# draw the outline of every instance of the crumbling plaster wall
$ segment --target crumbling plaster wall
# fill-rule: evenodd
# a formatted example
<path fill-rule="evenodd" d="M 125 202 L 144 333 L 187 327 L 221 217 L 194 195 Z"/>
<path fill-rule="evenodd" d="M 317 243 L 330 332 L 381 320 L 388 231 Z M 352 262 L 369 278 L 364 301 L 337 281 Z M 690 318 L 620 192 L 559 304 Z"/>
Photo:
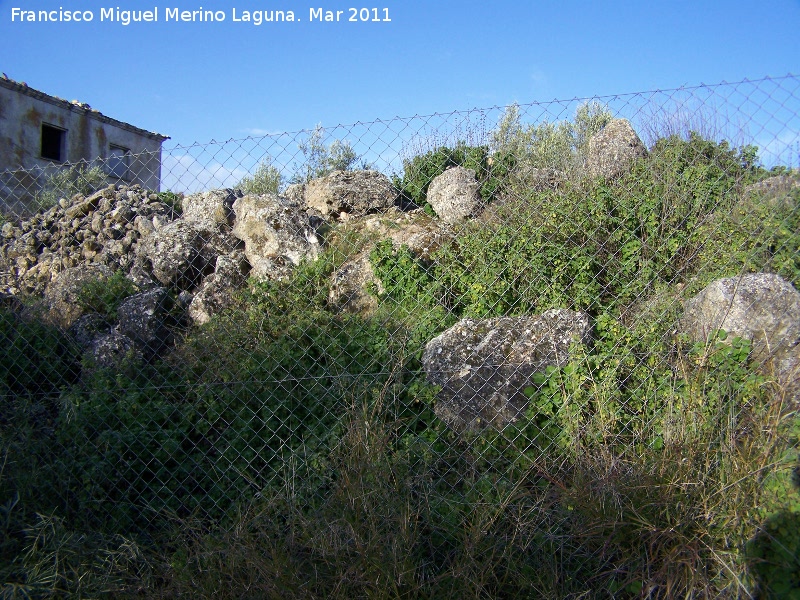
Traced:
<path fill-rule="evenodd" d="M 159 189 L 161 174 L 161 144 L 165 137 L 148 132 L 105 116 L 85 104 L 62 100 L 9 80 L 0 80 L 0 171 L 23 168 L 29 169 L 51 165 L 53 161 L 41 157 L 41 133 L 42 123 L 65 130 L 65 146 L 61 163 L 91 162 L 97 159 L 108 159 L 112 145 L 131 150 L 132 155 L 129 166 L 129 172 L 124 182 L 137 183 L 149 189 Z M 116 178 L 110 177 L 110 182 L 117 182 Z"/>

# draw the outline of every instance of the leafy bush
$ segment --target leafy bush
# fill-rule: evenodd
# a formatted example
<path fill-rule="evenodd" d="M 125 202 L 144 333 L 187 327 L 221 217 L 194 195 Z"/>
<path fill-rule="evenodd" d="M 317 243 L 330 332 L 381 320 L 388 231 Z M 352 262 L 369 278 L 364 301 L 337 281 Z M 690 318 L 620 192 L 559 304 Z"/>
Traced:
<path fill-rule="evenodd" d="M 292 178 L 291 183 L 304 183 L 324 176 L 335 170 L 341 170 L 345 171 L 354 169 L 361 159 L 348 141 L 335 140 L 329 145 L 324 145 L 324 130 L 319 123 L 311 133 L 308 139 L 297 146 L 304 156 L 304 163 L 298 167 Z M 369 167 L 365 162 L 361 160 L 360 168 L 365 169 Z"/>
<path fill-rule="evenodd" d="M 283 178 L 281 173 L 278 168 L 273 165 L 270 156 L 261 161 L 252 176 L 245 176 L 235 187 L 240 190 L 245 194 L 277 194 L 283 189 Z"/>
<path fill-rule="evenodd" d="M 77 375 L 79 359 L 76 358 L 76 349 L 67 336 L 56 328 L 48 325 L 35 316 L 24 316 L 12 309 L 0 308 L 0 397 L 11 399 L 15 397 L 24 396 L 40 398 L 57 393 L 59 389 L 72 383 Z"/>
<path fill-rule="evenodd" d="M 518 104 L 512 104 L 505 111 L 496 129 L 492 134 L 492 149 L 497 156 L 513 156 L 518 164 L 531 168 L 547 168 L 569 173 L 582 164 L 587 150 L 589 140 L 609 122 L 613 116 L 607 108 L 598 102 L 589 102 L 578 106 L 573 122 L 563 121 L 555 123 L 544 121 L 536 125 L 523 125 Z"/>
<path fill-rule="evenodd" d="M 57 171 L 47 177 L 42 189 L 37 193 L 34 200 L 37 209 L 44 210 L 56 205 L 61 198 L 71 199 L 76 194 L 89 195 L 107 184 L 107 176 L 101 167 L 90 167 L 83 162 Z"/>
<path fill-rule="evenodd" d="M 796 189 L 784 195 L 774 195 L 753 193 L 739 201 L 729 211 L 720 211 L 700 227 L 697 233 L 700 244 L 698 262 L 710 276 L 727 277 L 744 273 L 765 271 L 778 274 L 796 287 L 800 287 L 800 190 Z"/>
<path fill-rule="evenodd" d="M 478 317 L 537 313 L 556 307 L 586 310 L 595 315 L 620 313 L 662 286 L 688 281 L 708 265 L 708 252 L 718 251 L 722 262 L 731 245 L 720 238 L 730 235 L 732 228 L 722 228 L 711 216 L 727 214 L 739 199 L 743 185 L 764 175 L 754 168 L 751 149 L 734 149 L 695 137 L 687 141 L 676 138 L 662 142 L 647 158 L 638 162 L 627 176 L 588 188 L 567 183 L 561 190 L 531 191 L 526 196 L 508 200 L 489 211 L 483 220 L 467 225 L 459 237 L 441 246 L 425 264 L 412 257 L 407 250 L 394 251 L 389 244 L 378 246 L 370 259 L 391 300 L 402 303 L 404 297 L 430 310 L 438 305 L 456 316 Z M 763 268 L 771 264 L 752 250 L 754 244 L 772 247 L 783 269 L 793 269 L 796 259 L 796 204 L 788 202 L 782 212 L 766 222 L 770 236 L 781 235 L 780 240 L 747 238 L 748 228 L 739 226 L 743 252 Z M 447 151 L 419 157 L 418 166 L 446 165 Z M 475 149 L 464 148 L 457 158 L 481 156 Z M 706 275 L 692 284 L 704 285 L 711 279 Z"/>
<path fill-rule="evenodd" d="M 17 558 L 24 545 L 24 531 L 36 514 L 60 509 L 69 489 L 56 465 L 60 452 L 53 438 L 58 412 L 58 396 L 60 391 L 74 384 L 79 375 L 80 359 L 78 350 L 63 333 L 30 314 L 24 315 L 5 307 L 0 309 L 0 574 L 4 583 L 18 578 L 11 562 Z"/>
<path fill-rule="evenodd" d="M 90 281 L 84 284 L 78 292 L 77 303 L 87 312 L 93 312 L 104 316 L 110 321 L 115 321 L 119 307 L 127 298 L 139 291 L 135 283 L 125 276 L 125 272 L 117 271 L 108 279 L 101 279 Z"/>
<path fill-rule="evenodd" d="M 474 170 L 479 183 L 481 197 L 488 203 L 504 189 L 513 185 L 521 175 L 533 169 L 545 168 L 568 172 L 583 161 L 589 139 L 611 120 L 611 113 L 599 103 L 586 103 L 578 108 L 573 122 L 544 123 L 526 126 L 522 124 L 518 105 L 512 105 L 505 112 L 491 138 L 491 144 L 483 146 L 470 146 L 461 141 L 454 147 L 442 147 L 404 161 L 402 177 L 394 176 L 394 184 L 405 201 L 425 207 L 428 188 L 432 180 L 450 167 L 459 166 Z"/>
<path fill-rule="evenodd" d="M 159 201 L 172 208 L 177 214 L 181 214 L 183 207 L 182 205 L 184 197 L 183 193 L 176 193 L 168 190 L 163 192 L 158 193 L 158 197 Z"/>
<path fill-rule="evenodd" d="M 76 513 L 94 516 L 90 526 L 117 532 L 138 530 L 149 522 L 174 516 L 216 520 L 231 515 L 231 509 L 285 485 L 288 464 L 302 470 L 309 483 L 324 479 L 326 457 L 341 435 L 344 412 L 358 398 L 372 398 L 395 377 L 404 377 L 406 334 L 386 322 L 332 314 L 326 310 L 328 288 L 333 269 L 347 258 L 345 240 L 333 241 L 321 259 L 302 264 L 289 282 L 256 281 L 237 307 L 215 317 L 211 322 L 188 333 L 171 355 L 153 365 L 111 371 L 94 369 L 62 397 L 62 411 L 57 428 L 58 442 L 64 449 L 64 464 L 71 465 L 69 478 Z M 414 421 L 421 405 L 402 419 Z"/>

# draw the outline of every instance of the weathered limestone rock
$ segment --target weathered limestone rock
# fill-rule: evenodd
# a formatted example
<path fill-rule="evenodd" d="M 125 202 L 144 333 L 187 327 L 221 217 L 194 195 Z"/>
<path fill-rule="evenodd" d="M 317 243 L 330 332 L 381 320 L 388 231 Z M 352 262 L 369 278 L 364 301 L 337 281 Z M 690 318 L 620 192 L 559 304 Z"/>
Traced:
<path fill-rule="evenodd" d="M 233 204 L 242 194 L 237 191 L 226 189 L 199 193 L 188 196 L 182 202 L 183 209 L 182 218 L 187 222 L 196 225 L 199 229 L 229 231 L 233 226 L 234 219 Z"/>
<path fill-rule="evenodd" d="M 119 307 L 117 312 L 118 318 L 118 332 L 132 339 L 145 357 L 151 357 L 157 354 L 169 340 L 171 335 L 167 326 L 167 322 L 172 304 L 168 291 L 164 288 L 158 287 L 128 297 Z"/>
<path fill-rule="evenodd" d="M 395 251 L 404 245 L 417 257 L 427 261 L 433 253 L 451 234 L 443 228 L 440 221 L 432 219 L 421 210 L 406 212 L 400 210 L 396 207 L 392 207 L 386 213 L 370 216 L 353 222 L 353 228 L 362 235 L 391 240 Z M 333 275 L 328 300 L 328 305 L 341 311 L 360 314 L 368 314 L 378 307 L 372 288 L 379 293 L 383 293 L 383 285 L 375 275 L 369 259 L 370 250 L 359 253 L 339 267 Z"/>
<path fill-rule="evenodd" d="M 800 174 L 795 171 L 794 174 L 774 176 L 753 184 L 747 186 L 744 190 L 744 195 L 753 194 L 764 194 L 771 195 L 784 194 L 800 187 Z"/>
<path fill-rule="evenodd" d="M 244 285 L 250 266 L 244 255 L 240 250 L 229 255 L 218 256 L 214 273 L 206 278 L 188 305 L 188 316 L 195 324 L 200 325 L 208 322 L 212 316 L 233 305 L 234 301 L 234 291 Z"/>
<path fill-rule="evenodd" d="M 90 348 L 95 339 L 110 332 L 110 327 L 108 322 L 105 317 L 97 313 L 92 312 L 83 315 L 76 320 L 70 327 L 68 331 L 79 347 L 84 350 Z"/>
<path fill-rule="evenodd" d="M 398 248 L 403 245 L 407 246 L 413 254 L 426 259 L 453 235 L 441 222 L 430 217 L 420 209 L 409 212 L 405 212 L 393 207 L 383 214 L 366 217 L 359 224 L 357 228 L 365 234 L 391 239 L 394 247 Z"/>
<path fill-rule="evenodd" d="M 125 364 L 141 362 L 142 358 L 141 352 L 137 348 L 133 340 L 122 334 L 115 332 L 110 332 L 96 338 L 92 343 L 88 353 L 92 366 L 96 367 L 114 369 L 119 368 Z"/>
<path fill-rule="evenodd" d="M 766 273 L 759 273 L 715 280 L 696 296 L 686 301 L 684 314 L 680 322 L 680 330 L 688 335 L 693 341 L 704 342 L 723 329 L 731 337 L 741 337 L 753 341 L 752 357 L 765 364 L 767 370 L 775 374 L 779 384 L 786 386 L 797 399 L 800 388 L 800 293 L 790 284 L 777 275 Z"/>
<path fill-rule="evenodd" d="M 590 176 L 610 179 L 618 176 L 628 170 L 632 162 L 636 159 L 647 155 L 647 149 L 627 119 L 613 119 L 599 132 L 589 140 L 586 165 Z"/>
<path fill-rule="evenodd" d="M 216 235 L 212 231 L 200 229 L 183 220 L 177 220 L 153 231 L 150 235 L 140 240 L 137 249 L 139 255 L 147 261 L 155 278 L 165 286 L 175 286 L 179 289 L 191 289 L 197 286 L 203 278 L 211 273 L 218 253 L 209 247 L 208 242 Z"/>
<path fill-rule="evenodd" d="M 339 311 L 357 314 L 367 314 L 373 312 L 378 306 L 377 300 L 369 291 L 369 285 L 375 285 L 378 292 L 383 291 L 383 287 L 375 275 L 370 261 L 368 252 L 364 252 L 345 263 L 333 273 L 328 300 L 328 304 Z"/>
<path fill-rule="evenodd" d="M 49 317 L 52 322 L 65 329 L 69 328 L 85 311 L 78 302 L 80 293 L 84 286 L 92 281 L 109 279 L 113 274 L 112 270 L 102 265 L 80 265 L 63 271 L 48 285 L 45 291 L 44 298 L 49 310 Z"/>
<path fill-rule="evenodd" d="M 474 429 L 489 425 L 500 428 L 523 414 L 529 402 L 523 390 L 530 385 L 533 374 L 544 371 L 548 366 L 563 367 L 568 363 L 570 345 L 576 342 L 586 343 L 590 335 L 589 315 L 564 309 L 552 309 L 539 316 L 505 317 L 482 320 L 464 319 L 426 344 L 422 360 L 428 381 L 441 387 L 435 408 L 436 415 L 456 430 Z"/>
<path fill-rule="evenodd" d="M 480 186 L 476 179 L 476 171 L 457 166 L 448 169 L 430 183 L 427 193 L 427 200 L 440 219 L 447 223 L 453 224 L 478 213 L 482 205 L 481 197 L 479 192 Z"/>
<path fill-rule="evenodd" d="M 753 207 L 766 206 L 772 211 L 778 211 L 783 212 L 796 210 L 798 194 L 794 191 L 800 189 L 800 173 L 794 172 L 790 175 L 774 176 L 746 187 L 741 198 L 732 212 L 734 217 L 739 213 L 747 214 Z"/>
<path fill-rule="evenodd" d="M 297 265 L 305 258 L 315 259 L 320 251 L 320 243 L 305 214 L 297 204 L 275 195 L 247 195 L 236 200 L 232 206 L 236 217 L 232 234 L 244 242 L 244 252 L 252 268 L 251 275 L 255 277 L 277 279 L 285 277 L 292 267 Z"/>
<path fill-rule="evenodd" d="M 344 171 L 337 170 L 323 177 L 310 181 L 301 188 L 290 188 L 285 194 L 298 198 L 301 194 L 308 208 L 318 212 L 324 218 L 341 219 L 343 215 L 349 218 L 362 216 L 377 211 L 383 211 L 394 205 L 397 196 L 397 192 L 387 177 L 381 173 L 372 170 Z"/>
<path fill-rule="evenodd" d="M 84 199 L 82 196 L 75 200 L 70 207 L 66 207 L 64 215 L 66 219 L 71 220 L 75 218 L 84 216 L 96 208 L 101 199 L 108 196 L 109 194 L 113 196 L 113 186 L 96 192 Z"/>
<path fill-rule="evenodd" d="M 290 201 L 299 205 L 305 205 L 305 193 L 306 183 L 296 183 L 288 186 L 283 192 L 283 196 Z"/>

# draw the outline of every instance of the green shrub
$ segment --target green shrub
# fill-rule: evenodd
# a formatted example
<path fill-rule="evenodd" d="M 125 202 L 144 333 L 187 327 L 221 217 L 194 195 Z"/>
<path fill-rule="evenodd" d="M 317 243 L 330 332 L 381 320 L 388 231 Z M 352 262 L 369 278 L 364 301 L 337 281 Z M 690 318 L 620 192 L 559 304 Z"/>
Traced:
<path fill-rule="evenodd" d="M 88 526 L 119 532 L 136 530 L 170 516 L 216 520 L 231 516 L 231 510 L 285 484 L 290 466 L 305 473 L 308 484 L 325 478 L 326 457 L 342 433 L 342 416 L 357 397 L 373 398 L 387 386 L 407 399 L 404 385 L 391 382 L 415 376 L 408 371 L 407 333 L 387 322 L 333 314 L 326 310 L 328 285 L 334 268 L 348 256 L 335 242 L 319 261 L 303 263 L 288 282 L 255 281 L 239 306 L 217 316 L 208 323 L 189 332 L 171 355 L 153 365 L 109 371 L 95 368 L 64 396 L 57 434 L 69 472 L 76 513 L 94 516 Z M 414 428 L 424 405 L 396 410 L 394 425 L 398 429 Z"/>
<path fill-rule="evenodd" d="M 168 190 L 163 192 L 158 193 L 158 200 L 170 207 L 178 214 L 182 214 L 184 194 L 182 193 L 176 193 Z"/>
<path fill-rule="evenodd" d="M 513 104 L 506 109 L 492 136 L 492 149 L 497 156 L 512 156 L 520 167 L 543 169 L 555 169 L 562 172 L 570 173 L 583 163 L 590 138 L 600 131 L 613 117 L 609 109 L 596 101 L 580 104 L 572 121 L 549 122 L 545 121 L 535 125 L 524 125 L 521 120 L 519 105 Z"/>
<path fill-rule="evenodd" d="M 36 195 L 34 199 L 35 206 L 39 210 L 46 210 L 56 205 L 61 198 L 71 199 L 76 194 L 88 195 L 107 185 L 107 176 L 101 167 L 90 167 L 84 163 L 71 165 L 66 168 L 58 170 L 47 177 L 42 188 Z"/>
<path fill-rule="evenodd" d="M 698 262 L 709 277 L 729 277 L 744 273 L 765 271 L 778 274 L 796 287 L 800 287 L 800 190 L 795 189 L 785 195 L 773 196 L 762 194 L 752 194 L 738 202 L 729 211 L 721 211 L 701 226 L 697 233 L 700 246 L 698 253 Z"/>
<path fill-rule="evenodd" d="M 405 201 L 425 207 L 428 188 L 432 180 L 450 167 L 461 166 L 475 171 L 483 201 L 490 202 L 502 191 L 519 182 L 513 178 L 533 168 L 545 168 L 570 171 L 583 160 L 589 139 L 611 120 L 611 113 L 599 103 L 586 103 L 578 108 L 573 122 L 544 123 L 526 126 L 522 124 L 518 105 L 512 105 L 504 113 L 496 130 L 492 132 L 490 145 L 472 146 L 460 141 L 453 148 L 444 146 L 404 161 L 402 177 L 395 175 L 394 184 Z"/>
<path fill-rule="evenodd" d="M 303 164 L 296 168 L 290 183 L 304 183 L 324 176 L 335 170 L 353 170 L 356 166 L 365 169 L 369 167 L 354 150 L 348 141 L 335 140 L 327 146 L 323 142 L 324 130 L 319 123 L 311 133 L 308 139 L 297 146 L 305 158 Z"/>
<path fill-rule="evenodd" d="M 135 283 L 125 276 L 125 272 L 117 271 L 110 277 L 87 282 L 78 292 L 77 302 L 84 311 L 98 313 L 113 322 L 116 318 L 118 308 L 126 299 L 139 291 Z"/>
<path fill-rule="evenodd" d="M 74 384 L 81 368 L 79 351 L 62 332 L 29 314 L 25 315 L 4 307 L 0 311 L 0 576 L 3 582 L 17 580 L 12 562 L 24 546 L 24 530 L 37 513 L 58 510 L 63 506 L 63 498 L 69 494 L 68 484 L 56 466 L 60 451 L 53 438 L 58 412 L 59 392 Z"/>
<path fill-rule="evenodd" d="M 272 163 L 271 157 L 267 156 L 264 160 L 261 161 L 252 176 L 245 176 L 235 187 L 240 190 L 245 194 L 277 194 L 283 189 L 283 178 L 281 173 Z"/>
<path fill-rule="evenodd" d="M 425 265 L 404 250 L 395 251 L 388 245 L 379 246 L 370 259 L 391 300 L 402 303 L 406 294 L 410 303 L 443 307 L 454 315 L 475 317 L 538 313 L 556 307 L 587 310 L 593 314 L 609 311 L 622 311 L 660 287 L 687 281 L 706 267 L 708 254 L 716 248 L 722 261 L 729 247 L 731 228 L 719 228 L 718 221 L 708 230 L 713 214 L 726 214 L 741 196 L 742 185 L 764 175 L 754 168 L 751 149 L 736 150 L 695 137 L 686 142 L 677 138 L 660 143 L 650 156 L 637 162 L 628 175 L 612 182 L 599 182 L 589 188 L 566 183 L 562 189 L 528 193 L 492 209 L 483 220 L 467 226 L 459 237 L 441 246 Z M 768 268 L 776 262 L 791 270 L 796 259 L 792 208 L 785 209 L 781 227 L 769 220 L 769 237 L 783 231 L 779 247 L 770 239 L 756 237 L 745 244 L 745 230 L 740 234 L 747 256 Z M 450 155 L 443 151 L 417 158 L 419 166 L 442 168 Z M 753 243 L 778 248 L 769 262 L 752 251 Z M 457 158 L 484 156 L 464 147 Z"/>
<path fill-rule="evenodd" d="M 291 323 L 275 318 L 267 320 L 257 314 L 231 313 L 190 336 L 169 364 L 125 375 L 96 371 L 84 385 L 63 397 L 64 411 L 57 432 L 70 468 L 81 513 L 99 520 L 90 524 L 112 531 L 130 531 L 171 515 L 183 518 L 220 519 L 267 490 L 284 486 L 287 466 L 294 464 L 311 478 L 322 477 L 326 454 L 340 434 L 342 413 L 355 389 L 382 385 L 386 378 L 382 371 L 393 359 L 389 333 L 378 324 L 371 325 L 355 319 L 340 321 L 317 313 Z"/>
<path fill-rule="evenodd" d="M 76 378 L 80 360 L 77 356 L 77 349 L 63 332 L 46 324 L 40 318 L 24 316 L 13 310 L 0 307 L 0 397 L 11 399 L 18 396 L 43 397 L 57 393 L 62 388 L 70 384 Z"/>
<path fill-rule="evenodd" d="M 469 146 L 460 141 L 454 148 L 442 147 L 405 161 L 402 178 L 394 175 L 394 185 L 400 192 L 401 199 L 405 202 L 424 207 L 432 215 L 432 210 L 426 201 L 428 188 L 433 179 L 451 167 L 460 166 L 475 171 L 477 180 L 480 184 L 480 196 L 487 202 L 491 202 L 500 190 L 505 178 L 516 162 L 514 156 L 508 153 L 490 157 L 488 146 Z"/>

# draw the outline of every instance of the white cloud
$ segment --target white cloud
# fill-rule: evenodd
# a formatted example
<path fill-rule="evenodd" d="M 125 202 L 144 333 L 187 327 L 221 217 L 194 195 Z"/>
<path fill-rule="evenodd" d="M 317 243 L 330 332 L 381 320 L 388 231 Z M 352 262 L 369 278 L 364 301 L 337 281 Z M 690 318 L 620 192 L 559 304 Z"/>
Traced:
<path fill-rule="evenodd" d="M 257 128 L 247 128 L 240 130 L 250 136 L 259 137 L 281 135 L 285 132 L 278 130 L 272 130 Z"/>
<path fill-rule="evenodd" d="M 221 188 L 232 187 L 248 174 L 247 170 L 240 166 L 231 167 L 214 160 L 204 163 L 197 158 L 188 154 L 167 155 L 162 158 L 162 189 L 178 192 L 190 193 Z"/>

